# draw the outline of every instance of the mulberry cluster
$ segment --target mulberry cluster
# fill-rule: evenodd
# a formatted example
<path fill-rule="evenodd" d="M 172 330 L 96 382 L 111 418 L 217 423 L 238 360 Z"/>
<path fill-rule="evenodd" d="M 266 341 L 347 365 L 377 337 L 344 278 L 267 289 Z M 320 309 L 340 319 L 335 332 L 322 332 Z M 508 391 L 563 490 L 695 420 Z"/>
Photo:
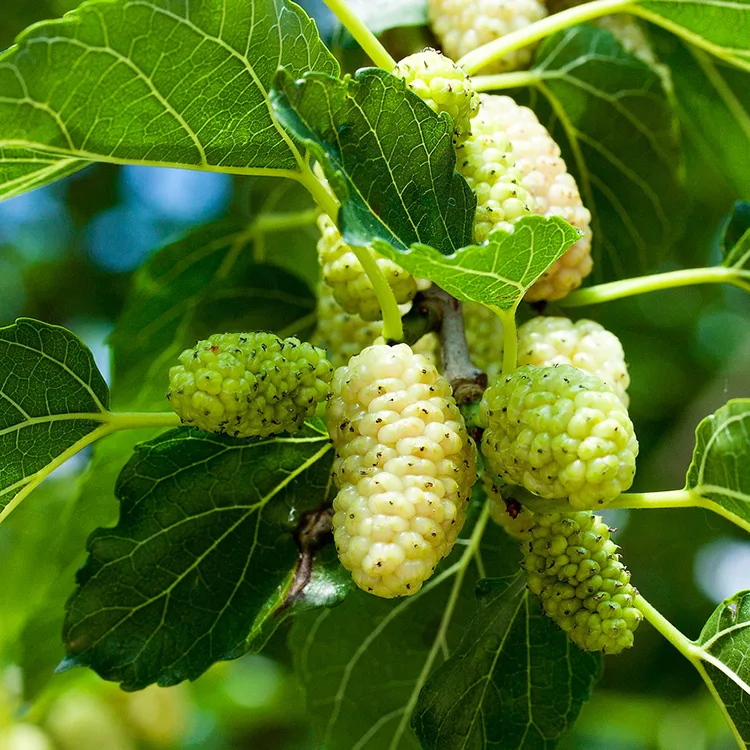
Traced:
<path fill-rule="evenodd" d="M 381 319 L 380 307 L 373 287 L 354 251 L 344 240 L 336 227 L 328 216 L 322 214 L 317 221 L 321 234 L 317 244 L 318 254 L 324 280 L 332 288 L 335 299 L 347 313 L 356 314 L 368 322 Z M 418 285 L 413 276 L 395 263 L 366 248 L 364 252 L 372 253 L 391 288 L 398 303 L 402 304 L 412 300 L 418 289 Z"/>
<path fill-rule="evenodd" d="M 540 368 L 526 365 L 487 389 L 479 409 L 485 429 L 481 448 L 491 468 L 507 482 L 525 487 L 529 492 L 546 499 L 568 500 L 573 509 L 588 509 L 604 505 L 629 488 L 634 478 L 638 443 L 626 408 L 612 390 L 597 377 L 567 365 Z"/>
<path fill-rule="evenodd" d="M 328 428 L 336 451 L 332 474 L 339 491 L 334 501 L 333 533 L 340 559 L 360 588 L 381 597 L 413 595 L 432 574 L 438 562 L 451 551 L 465 520 L 467 504 L 476 475 L 476 450 L 453 397 L 451 387 L 426 358 L 413 352 L 407 344 L 370 346 L 352 359 L 348 366 L 337 369 L 332 380 L 333 395 L 327 407 Z"/>
<path fill-rule="evenodd" d="M 516 166 L 513 149 L 507 135 L 486 114 L 481 107 L 473 122 L 471 136 L 457 147 L 457 169 L 475 193 L 477 203 L 474 226 L 474 237 L 477 242 L 483 242 L 492 230 L 499 228 L 512 231 L 512 223 L 532 211 L 533 204 L 530 195 L 521 183 L 522 175 Z"/>
<path fill-rule="evenodd" d="M 169 374 L 170 384 L 167 396 L 174 410 L 184 422 L 205 430 L 240 437 L 265 436 L 281 432 L 298 430 L 306 419 L 314 414 L 317 405 L 329 397 L 332 366 L 325 357 L 325 352 L 295 338 L 281 339 L 273 334 L 258 332 L 252 333 L 216 334 L 186 350 L 179 357 L 180 364 L 171 368 Z"/>
<path fill-rule="evenodd" d="M 559 625 L 579 648 L 589 651 L 600 651 L 606 654 L 617 654 L 633 645 L 634 633 L 642 619 L 642 613 L 633 605 L 637 592 L 630 582 L 630 575 L 617 554 L 617 545 L 610 539 L 610 530 L 600 517 L 587 511 L 570 514 L 536 514 L 528 540 L 521 546 L 525 553 L 523 565 L 529 574 L 528 588 L 540 597 L 544 612 Z"/>
<path fill-rule="evenodd" d="M 405 80 L 408 86 L 436 112 L 447 112 L 452 118 L 454 125 L 454 143 L 459 143 L 467 137 L 471 129 L 470 121 L 476 115 L 479 108 L 479 96 L 473 89 L 469 76 L 449 58 L 434 49 L 427 49 L 422 52 L 411 55 L 400 61 L 394 71 L 395 75 Z"/>
<path fill-rule="evenodd" d="M 520 182 L 531 197 L 533 213 L 549 217 L 557 215 L 584 233 L 582 237 L 557 260 L 528 291 L 525 297 L 526 301 L 557 300 L 579 286 L 592 269 L 591 246 L 591 214 L 583 205 L 577 185 L 560 154 L 560 148 L 530 108 L 519 106 L 511 97 L 482 94 L 480 112 L 476 120 L 481 121 L 479 126 L 503 133 L 511 145 Z"/>
<path fill-rule="evenodd" d="M 428 0 L 428 17 L 431 28 L 440 41 L 444 50 L 450 57 L 457 59 L 483 45 L 544 18 L 547 14 L 545 3 L 539 0 Z M 483 69 L 483 73 L 501 72 L 529 66 L 533 52 L 533 47 L 526 47 L 509 53 L 491 65 Z"/>

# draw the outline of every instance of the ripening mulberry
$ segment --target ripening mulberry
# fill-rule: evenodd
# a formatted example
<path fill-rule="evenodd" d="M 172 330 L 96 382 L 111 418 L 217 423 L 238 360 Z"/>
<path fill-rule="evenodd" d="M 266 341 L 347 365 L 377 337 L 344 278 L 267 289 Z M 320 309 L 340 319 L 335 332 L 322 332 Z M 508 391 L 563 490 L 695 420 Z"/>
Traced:
<path fill-rule="evenodd" d="M 568 365 L 537 367 L 525 365 L 486 390 L 479 410 L 485 429 L 481 448 L 491 468 L 507 482 L 520 485 L 541 498 L 567 500 L 574 509 L 589 509 L 604 505 L 629 488 L 633 482 L 638 444 L 627 410 L 615 393 L 599 378 Z"/>
<path fill-rule="evenodd" d="M 413 595 L 433 573 L 438 562 L 451 551 L 465 520 L 467 504 L 476 475 L 476 451 L 454 399 L 450 385 L 424 357 L 414 353 L 408 345 L 388 346 L 380 343 L 364 350 L 345 366 L 335 371 L 332 383 L 333 394 L 327 408 L 328 429 L 336 451 L 332 474 L 339 491 L 334 501 L 334 537 L 341 562 L 352 573 L 355 583 L 362 589 L 382 597 Z"/>
<path fill-rule="evenodd" d="M 443 49 L 451 58 L 457 59 L 483 45 L 544 18 L 547 14 L 546 5 L 540 0 L 428 0 L 428 17 L 431 28 L 440 41 Z M 482 73 L 502 72 L 529 66 L 533 52 L 533 46 L 528 46 L 511 52 L 492 64 L 482 69 Z"/>
<path fill-rule="evenodd" d="M 480 112 L 474 123 L 481 121 L 481 127 L 493 128 L 505 134 L 511 145 L 521 183 L 531 197 L 533 212 L 543 216 L 559 216 L 584 233 L 580 239 L 544 273 L 525 295 L 526 301 L 553 300 L 560 299 L 579 286 L 592 269 L 591 246 L 591 214 L 583 205 L 575 179 L 568 171 L 557 144 L 530 108 L 519 106 L 511 97 L 482 94 Z"/>
<path fill-rule="evenodd" d="M 518 365 L 550 366 L 557 364 L 571 365 L 581 370 L 598 376 L 605 383 L 610 386 L 626 407 L 629 401 L 626 390 L 630 382 L 622 346 L 618 338 L 598 323 L 583 319 L 576 322 L 564 317 L 539 317 L 531 319 L 518 328 Z"/>
<path fill-rule="evenodd" d="M 298 430 L 306 418 L 313 416 L 317 405 L 328 398 L 332 368 L 325 356 L 325 352 L 295 338 L 281 339 L 270 332 L 216 334 L 186 350 L 179 357 L 180 364 L 169 369 L 170 387 L 167 397 L 183 422 L 211 432 L 224 433 L 237 437 L 266 436 L 281 432 Z"/>
<path fill-rule="evenodd" d="M 480 106 L 480 111 L 472 123 L 472 132 L 469 138 L 457 145 L 457 170 L 465 179 L 475 194 L 477 201 L 474 225 L 474 239 L 481 243 L 493 229 L 501 228 L 511 232 L 513 222 L 531 213 L 533 205 L 530 195 L 521 183 L 522 174 L 516 166 L 513 148 L 506 134 L 489 119 Z"/>
<path fill-rule="evenodd" d="M 468 135 L 471 128 L 470 121 L 476 115 L 479 108 L 479 97 L 473 88 L 469 76 L 449 58 L 434 49 L 427 49 L 422 52 L 411 55 L 401 60 L 393 71 L 395 75 L 405 80 L 408 86 L 436 112 L 447 112 L 452 118 L 454 125 L 454 143 L 462 142 Z"/>
<path fill-rule="evenodd" d="M 590 512 L 535 514 L 529 538 L 522 546 L 524 553 L 523 567 L 529 572 L 528 588 L 540 597 L 544 612 L 558 624 L 581 650 L 617 654 L 633 645 L 634 633 L 642 619 L 642 614 L 634 605 L 637 592 L 630 582 L 630 575 L 617 554 L 617 545 L 610 539 L 610 530 L 600 517 Z"/>
<path fill-rule="evenodd" d="M 317 244 L 318 254 L 324 280 L 332 288 L 335 299 L 348 313 L 360 315 L 364 320 L 371 321 L 379 320 L 381 316 L 380 307 L 373 287 L 360 262 L 352 249 L 343 239 L 337 228 L 327 215 L 322 214 L 317 221 L 321 234 Z M 389 284 L 399 305 L 411 301 L 418 290 L 418 284 L 412 275 L 392 261 L 368 249 L 363 249 L 375 257 L 376 262 Z"/>
<path fill-rule="evenodd" d="M 482 477 L 483 488 L 489 505 L 491 518 L 511 536 L 520 540 L 527 539 L 533 523 L 534 515 L 530 510 L 518 504 L 507 503 L 499 489 L 505 484 L 502 479 L 485 468 Z"/>

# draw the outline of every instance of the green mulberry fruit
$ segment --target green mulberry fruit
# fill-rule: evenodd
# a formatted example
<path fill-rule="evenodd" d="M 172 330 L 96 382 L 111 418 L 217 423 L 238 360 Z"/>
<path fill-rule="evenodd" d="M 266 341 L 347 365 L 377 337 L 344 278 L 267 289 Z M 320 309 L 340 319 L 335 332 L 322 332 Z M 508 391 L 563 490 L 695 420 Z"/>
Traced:
<path fill-rule="evenodd" d="M 545 4 L 540 0 L 428 0 L 428 17 L 431 28 L 447 54 L 454 59 L 458 59 L 477 48 L 496 39 L 523 28 L 545 17 L 548 13 Z M 502 72 L 529 66 L 533 52 L 533 46 L 526 47 L 510 52 L 489 66 L 483 68 L 482 73 Z"/>
<path fill-rule="evenodd" d="M 470 122 L 479 109 L 479 96 L 474 90 L 468 75 L 448 57 L 433 49 L 427 49 L 422 52 L 411 55 L 400 61 L 394 71 L 395 75 L 405 80 L 408 86 L 436 112 L 447 112 L 452 118 L 454 125 L 454 143 L 459 143 L 469 135 L 471 127 Z"/>
<path fill-rule="evenodd" d="M 360 588 L 385 598 L 415 594 L 431 575 L 439 561 L 450 552 L 465 521 L 467 505 L 476 476 L 476 452 L 448 383 L 425 357 L 414 353 L 408 345 L 389 346 L 382 344 L 370 346 L 334 373 L 327 411 L 328 429 L 336 451 L 332 474 L 339 491 L 334 501 L 333 533 L 340 560 Z"/>
<path fill-rule="evenodd" d="M 332 288 L 335 299 L 348 313 L 357 314 L 367 322 L 381 319 L 381 310 L 373 287 L 359 260 L 350 246 L 346 243 L 329 217 L 322 214 L 317 221 L 321 234 L 317 244 L 318 254 L 324 280 Z M 410 302 L 418 291 L 419 285 L 412 275 L 390 260 L 383 257 L 369 249 L 363 251 L 372 254 L 390 286 L 399 305 Z"/>
<path fill-rule="evenodd" d="M 529 492 L 546 499 L 568 500 L 573 509 L 589 509 L 604 505 L 629 488 L 633 482 L 638 444 L 627 410 L 615 393 L 600 378 L 568 365 L 558 365 L 542 368 L 526 365 L 486 390 L 479 411 L 485 428 L 482 450 L 492 469 L 507 482 L 525 487 Z"/>
<path fill-rule="evenodd" d="M 170 387 L 167 396 L 174 410 L 184 422 L 205 430 L 240 437 L 265 436 L 281 432 L 298 430 L 306 419 L 314 414 L 317 405 L 329 397 L 332 368 L 323 351 L 295 338 L 281 339 L 270 332 L 216 334 L 186 350 L 179 357 L 180 364 L 169 369 Z"/>
<path fill-rule="evenodd" d="M 480 107 L 480 111 L 473 121 L 471 136 L 457 146 L 457 170 L 465 179 L 475 194 L 477 201 L 474 225 L 474 235 L 477 242 L 483 242 L 492 230 L 499 228 L 512 232 L 512 224 L 532 211 L 533 205 L 527 189 L 521 184 L 522 174 L 515 165 L 515 159 L 512 146 L 507 136 Z"/>
<path fill-rule="evenodd" d="M 590 512 L 535 514 L 529 537 L 522 546 L 524 553 L 523 567 L 529 572 L 528 588 L 540 598 L 544 612 L 560 626 L 577 646 L 583 650 L 617 654 L 633 645 L 634 633 L 642 619 L 642 614 L 634 605 L 637 592 L 630 582 L 630 575 L 617 554 L 617 545 L 610 539 L 610 530 L 600 517 Z"/>
<path fill-rule="evenodd" d="M 568 172 L 559 147 L 531 109 L 518 105 L 511 97 L 482 94 L 480 112 L 477 120 L 483 118 L 494 129 L 505 134 L 512 148 L 520 183 L 531 197 L 532 211 L 545 217 L 559 216 L 583 233 L 580 239 L 557 260 L 525 294 L 526 301 L 553 300 L 560 299 L 579 286 L 592 269 L 591 246 L 591 214 L 584 206 L 574 177 Z"/>
<path fill-rule="evenodd" d="M 518 504 L 506 502 L 500 489 L 505 484 L 501 478 L 493 474 L 485 467 L 482 478 L 483 487 L 490 509 L 490 515 L 494 522 L 503 528 L 508 535 L 520 540 L 524 540 L 528 538 L 530 530 L 534 522 L 534 514 L 528 509 Z"/>

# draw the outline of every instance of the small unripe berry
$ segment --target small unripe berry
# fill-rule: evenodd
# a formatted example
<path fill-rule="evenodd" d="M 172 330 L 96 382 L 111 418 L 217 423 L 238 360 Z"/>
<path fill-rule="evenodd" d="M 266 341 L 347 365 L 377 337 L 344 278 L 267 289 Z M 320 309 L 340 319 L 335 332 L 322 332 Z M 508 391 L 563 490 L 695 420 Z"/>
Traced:
<path fill-rule="evenodd" d="M 634 633 L 642 619 L 642 614 L 634 605 L 637 592 L 630 582 L 630 575 L 617 554 L 617 545 L 610 539 L 610 530 L 600 517 L 590 512 L 535 514 L 527 537 L 522 544 L 524 555 L 523 566 L 529 573 L 528 588 L 540 597 L 543 611 L 558 624 L 578 647 L 584 650 L 615 654 L 633 645 Z"/>
<path fill-rule="evenodd" d="M 334 501 L 333 533 L 340 560 L 360 588 L 383 598 L 415 594 L 432 573 L 439 561 L 451 551 L 465 520 L 468 501 L 476 475 L 476 448 L 469 437 L 449 384 L 426 359 L 404 344 L 390 346 L 379 344 L 367 348 L 335 372 L 332 383 L 333 394 L 327 408 L 328 429 L 336 451 L 332 474 L 339 491 Z"/>
<path fill-rule="evenodd" d="M 319 259 L 322 269 L 323 280 L 332 288 L 335 299 L 346 312 L 360 315 L 364 320 L 373 321 L 381 319 L 381 312 L 378 300 L 371 282 L 352 248 L 345 242 L 335 226 L 328 216 L 322 214 L 318 220 L 321 235 L 317 245 Z M 412 300 L 418 289 L 418 284 L 412 275 L 392 261 L 383 257 L 366 247 L 363 251 L 372 254 L 390 286 L 398 303 L 402 304 Z"/>
<path fill-rule="evenodd" d="M 530 108 L 519 106 L 511 97 L 482 94 L 480 112 L 473 127 L 493 128 L 505 135 L 511 145 L 520 182 L 531 197 L 532 211 L 545 217 L 559 216 L 584 233 L 582 237 L 557 260 L 525 294 L 526 301 L 553 300 L 560 299 L 579 286 L 592 269 L 591 246 L 591 213 L 584 207 L 575 179 L 568 171 L 557 144 Z"/>
<path fill-rule="evenodd" d="M 272 333 L 250 333 L 216 334 L 186 350 L 179 357 L 180 364 L 169 369 L 170 387 L 167 397 L 183 422 L 208 431 L 240 437 L 265 436 L 281 432 L 298 430 L 306 418 L 313 416 L 317 405 L 328 398 L 332 369 L 323 351 L 295 338 L 281 339 Z"/>
<path fill-rule="evenodd" d="M 456 60 L 479 47 L 539 20 L 547 15 L 546 5 L 540 0 L 428 0 L 428 15 L 431 28 L 440 41 L 445 53 Z M 533 47 L 527 46 L 508 53 L 498 60 L 482 69 L 482 73 L 501 72 L 529 66 L 533 52 Z"/>
<path fill-rule="evenodd" d="M 567 500 L 574 509 L 588 509 L 605 505 L 631 486 L 634 478 L 638 443 L 627 410 L 615 393 L 597 377 L 567 365 L 540 368 L 526 365 L 486 390 L 480 408 L 484 430 L 482 451 L 492 469 L 507 482 L 525 487 L 528 491 L 545 499 Z"/>
<path fill-rule="evenodd" d="M 454 143 L 460 142 L 467 137 L 471 129 L 470 122 L 479 109 L 479 97 L 473 88 L 469 76 L 449 58 L 434 49 L 427 49 L 422 52 L 411 55 L 401 60 L 393 71 L 395 75 L 405 80 L 409 88 L 421 98 L 436 112 L 447 112 L 454 122 Z"/>

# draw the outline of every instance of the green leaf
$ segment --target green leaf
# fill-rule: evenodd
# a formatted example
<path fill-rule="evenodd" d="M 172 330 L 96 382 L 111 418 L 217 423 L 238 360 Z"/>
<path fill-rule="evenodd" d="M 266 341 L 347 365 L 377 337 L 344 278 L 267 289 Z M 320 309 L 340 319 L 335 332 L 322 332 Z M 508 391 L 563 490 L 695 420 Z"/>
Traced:
<path fill-rule="evenodd" d="M 0 521 L 54 469 L 108 429 L 105 423 L 108 415 L 109 392 L 89 350 L 75 335 L 63 328 L 22 317 L 13 325 L 0 329 Z"/>
<path fill-rule="evenodd" d="M 729 518 L 738 519 L 747 529 L 750 524 L 750 399 L 733 399 L 700 422 L 696 431 L 696 444 L 687 476 L 686 489 L 696 492 L 709 503 L 719 507 Z"/>
<path fill-rule="evenodd" d="M 474 748 L 552 748 L 573 725 L 584 702 L 588 700 L 602 669 L 601 655 L 579 650 L 552 621 L 541 613 L 538 600 L 527 592 L 525 574 L 519 573 L 512 578 L 482 580 L 478 588 L 479 609 L 454 654 L 433 675 L 422 690 L 412 722 L 423 749 Z"/>
<path fill-rule="evenodd" d="M 449 115 L 437 115 L 399 79 L 380 69 L 367 68 L 342 81 L 323 74 L 311 73 L 296 81 L 288 71 L 281 71 L 271 98 L 278 119 L 307 146 L 321 162 L 331 185 L 341 202 L 339 221 L 345 238 L 353 245 L 367 246 L 376 238 L 400 249 L 405 249 L 417 242 L 429 245 L 446 254 L 471 243 L 475 204 L 474 195 L 464 179 L 455 172 L 456 155 L 452 142 L 452 124 Z"/>
<path fill-rule="evenodd" d="M 464 538 L 417 594 L 401 599 L 382 599 L 356 589 L 339 606 L 302 614 L 295 619 L 289 638 L 289 645 L 295 660 L 295 670 L 306 691 L 308 715 L 315 732 L 314 746 L 331 750 L 383 750 L 418 750 L 419 744 L 410 726 L 410 717 L 419 695 L 432 670 L 450 656 L 466 630 L 476 607 L 474 588 L 479 577 L 476 560 L 465 541 L 475 530 L 468 524 Z M 504 575 L 518 567 L 518 545 L 494 524 L 484 529 L 481 545 L 481 561 L 490 575 Z"/>
<path fill-rule="evenodd" d="M 263 170 L 299 170 L 300 156 L 295 146 L 271 114 L 267 93 L 279 65 L 285 65 L 295 77 L 314 69 L 337 75 L 339 66 L 318 37 L 315 25 L 298 6 L 286 0 L 254 0 L 251 13 L 245 4 L 211 0 L 196 3 L 150 0 L 140 2 L 91 0 L 61 20 L 38 24 L 23 32 L 16 45 L 0 56 L 0 197 L 8 197 L 53 180 L 91 161 L 169 165 L 251 174 Z"/>
<path fill-rule="evenodd" d="M 684 44 L 672 35 L 656 30 L 652 35 L 657 47 L 659 57 L 669 68 L 674 90 L 674 102 L 685 135 L 709 164 L 714 165 L 729 185 L 740 195 L 750 195 L 750 89 L 747 83 L 747 73 L 725 64 L 693 46 Z M 705 181 L 704 173 L 696 176 Z"/>
<path fill-rule="evenodd" d="M 732 214 L 726 222 L 721 242 L 722 252 L 725 256 L 723 265 L 744 267 L 750 257 L 750 202 L 744 201 L 736 201 Z"/>
<path fill-rule="evenodd" d="M 653 0 L 635 0 L 630 10 L 645 19 L 664 28 L 691 43 L 745 70 L 750 72 L 750 0 Z"/>
<path fill-rule="evenodd" d="M 432 247 L 416 244 L 406 253 L 398 252 L 382 241 L 375 242 L 374 247 L 380 253 L 393 259 L 417 277 L 430 279 L 455 297 L 463 301 L 474 301 L 505 311 L 513 311 L 522 299 L 524 294 L 553 262 L 563 255 L 566 250 L 580 238 L 578 232 L 566 222 L 558 217 L 527 216 L 517 222 L 512 233 L 499 229 L 490 234 L 486 244 L 465 247 L 450 255 L 443 255 Z"/>
<path fill-rule="evenodd" d="M 156 252 L 135 275 L 132 291 L 111 338 L 115 362 L 116 399 L 118 404 L 125 403 L 129 409 L 147 408 L 166 403 L 167 372 L 181 351 L 213 333 L 247 330 L 270 330 L 283 335 L 309 335 L 315 320 L 315 299 L 309 287 L 299 279 L 273 265 L 253 262 L 252 244 L 257 238 L 256 228 L 263 219 L 262 215 L 255 224 L 246 225 L 236 222 L 222 222 L 201 228 Z M 310 241 L 309 252 L 315 256 L 314 246 Z"/>
<path fill-rule="evenodd" d="M 583 24 L 550 37 L 538 50 L 534 70 L 539 77 L 529 103 L 562 148 L 568 168 L 576 177 L 584 204 L 592 214 L 594 277 L 599 280 L 640 274 L 657 266 L 680 233 L 685 205 L 680 179 L 681 163 L 675 119 L 661 76 L 651 66 L 627 53 L 609 32 Z"/>
<path fill-rule="evenodd" d="M 118 526 L 96 530 L 89 541 L 89 559 L 78 575 L 79 588 L 70 601 L 63 633 L 68 655 L 60 667 L 89 666 L 106 679 L 120 682 L 124 689 L 140 689 L 155 681 L 164 686 L 199 677 L 214 662 L 238 657 L 247 651 L 249 634 L 257 627 L 257 617 L 269 617 L 267 603 L 273 599 L 277 610 L 292 583 L 299 553 L 292 534 L 302 512 L 326 504 L 332 453 L 327 434 L 318 422 L 311 422 L 297 435 L 249 441 L 237 440 L 185 428 L 174 429 L 139 447 L 119 477 L 116 492 L 122 506 Z"/>
<path fill-rule="evenodd" d="M 697 642 L 704 652 L 701 656 L 701 667 L 714 689 L 724 712 L 742 748 L 750 741 L 750 661 L 746 658 L 750 648 L 750 591 L 742 591 L 721 603 L 706 623 Z"/>

